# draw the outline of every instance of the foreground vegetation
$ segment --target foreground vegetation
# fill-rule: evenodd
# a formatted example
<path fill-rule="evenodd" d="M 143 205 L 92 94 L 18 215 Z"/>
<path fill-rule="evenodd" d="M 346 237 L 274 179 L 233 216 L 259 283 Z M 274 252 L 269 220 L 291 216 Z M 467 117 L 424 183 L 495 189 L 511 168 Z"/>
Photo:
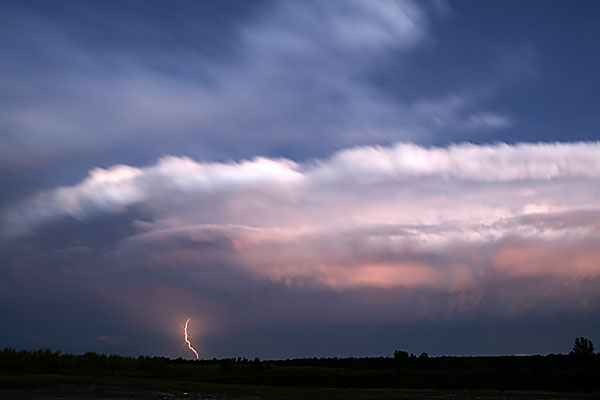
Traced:
<path fill-rule="evenodd" d="M 373 389 L 504 390 L 534 390 L 572 392 L 600 392 L 600 355 L 593 354 L 550 355 L 546 356 L 458 357 L 415 357 L 396 352 L 396 357 L 358 358 L 313 358 L 269 361 L 249 360 L 242 358 L 199 360 L 170 359 L 163 357 L 141 357 L 136 358 L 92 353 L 81 355 L 64 354 L 47 350 L 28 351 L 6 348 L 0 352 L 0 374 L 4 377 L 26 376 L 31 380 L 38 376 L 58 375 L 74 377 L 119 378 L 174 381 L 198 384 L 236 387 L 250 385 L 258 385 L 271 387 Z"/>

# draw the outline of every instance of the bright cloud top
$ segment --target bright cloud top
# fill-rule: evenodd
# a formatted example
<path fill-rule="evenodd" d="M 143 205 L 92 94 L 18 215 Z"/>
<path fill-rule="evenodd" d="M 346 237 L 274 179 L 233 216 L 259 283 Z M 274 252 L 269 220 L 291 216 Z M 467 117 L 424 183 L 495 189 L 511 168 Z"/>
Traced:
<path fill-rule="evenodd" d="M 268 222 L 270 213 L 298 216 L 290 222 L 317 220 L 328 214 L 318 225 L 326 225 L 354 218 L 365 223 L 437 223 L 454 219 L 453 226 L 532 213 L 598 207 L 598 201 L 593 189 L 600 178 L 600 143 L 582 143 L 470 145 L 462 144 L 446 148 L 424 147 L 408 143 L 399 143 L 391 147 L 358 147 L 340 151 L 327 159 L 301 164 L 285 159 L 258 158 L 236 162 L 215 163 L 197 162 L 186 157 L 165 156 L 154 165 L 142 168 L 121 165 L 95 169 L 79 184 L 42 193 L 5 212 L 3 217 L 6 234 L 17 234 L 33 230 L 39 225 L 60 217 L 71 217 L 81 220 L 100 214 L 118 212 L 131 205 L 141 204 L 153 209 L 156 216 L 176 217 L 178 212 L 168 206 L 170 196 L 190 195 L 189 200 L 178 198 L 178 203 L 185 203 L 183 209 L 211 207 L 202 200 L 203 195 L 218 193 L 229 196 L 230 209 L 223 210 L 222 221 L 211 219 L 211 223 L 238 223 L 251 226 L 261 226 L 244 220 L 258 213 Z M 300 210 L 294 203 L 303 199 L 307 201 Z M 258 199 L 253 210 L 251 198 Z M 232 206 L 237 202 L 247 203 L 243 206 Z M 567 188 L 574 186 L 578 188 L 576 193 Z M 499 202 L 494 193 L 506 200 Z M 343 213 L 336 212 L 339 206 L 343 208 Z M 240 212 L 241 207 L 250 213 Z"/>

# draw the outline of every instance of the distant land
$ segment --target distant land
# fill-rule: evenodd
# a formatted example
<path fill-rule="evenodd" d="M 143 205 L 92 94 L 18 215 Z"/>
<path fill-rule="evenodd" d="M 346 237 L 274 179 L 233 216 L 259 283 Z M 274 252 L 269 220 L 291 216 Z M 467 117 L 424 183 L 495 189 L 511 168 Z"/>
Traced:
<path fill-rule="evenodd" d="M 57 398 L 122 398 L 156 398 L 166 398 L 159 393 L 169 393 L 169 398 L 212 398 L 206 393 L 227 398 L 250 396 L 257 398 L 356 398 L 427 398 L 435 393 L 437 397 L 471 398 L 476 392 L 480 398 L 553 398 L 596 398 L 600 393 L 600 355 L 585 349 L 567 355 L 559 354 L 524 356 L 450 356 L 430 357 L 425 353 L 418 356 L 399 350 L 389 357 L 308 358 L 279 360 L 268 360 L 237 358 L 199 360 L 173 359 L 162 357 L 127 357 L 89 352 L 83 355 L 63 354 L 57 351 L 45 350 L 29 351 L 6 348 L 0 352 L 0 398 L 17 398 L 21 396 L 44 399 Z M 289 397 L 296 392 L 297 397 Z"/>

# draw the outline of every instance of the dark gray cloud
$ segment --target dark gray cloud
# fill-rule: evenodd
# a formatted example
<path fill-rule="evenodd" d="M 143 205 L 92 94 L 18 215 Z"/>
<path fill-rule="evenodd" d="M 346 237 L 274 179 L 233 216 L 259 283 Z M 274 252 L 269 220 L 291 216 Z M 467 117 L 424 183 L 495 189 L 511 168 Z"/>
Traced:
<path fill-rule="evenodd" d="M 74 249 L 43 258 L 41 262 L 21 262 L 17 268 L 2 268 L 3 317 L 9 328 L 2 333 L 4 340 L 19 347 L 46 346 L 78 351 L 117 351 L 127 354 L 149 353 L 176 356 L 185 354 L 181 345 L 180 324 L 191 315 L 195 341 L 204 357 L 239 355 L 269 357 L 388 354 L 392 348 L 401 347 L 414 352 L 427 351 L 431 354 L 505 353 L 566 351 L 572 337 L 583 331 L 593 330 L 598 301 L 598 278 L 573 275 L 572 271 L 544 272 L 523 275 L 504 267 L 496 268 L 497 255 L 513 246 L 540 248 L 547 256 L 540 263 L 560 257 L 569 264 L 563 253 L 570 250 L 572 258 L 586 248 L 581 243 L 569 244 L 550 242 L 525 243 L 516 239 L 477 247 L 463 246 L 438 252 L 408 250 L 391 252 L 363 245 L 350 254 L 336 254 L 337 258 L 405 263 L 409 261 L 429 264 L 442 273 L 454 264 L 467 260 L 484 268 L 465 287 L 430 286 L 378 288 L 360 287 L 334 291 L 306 280 L 270 281 L 248 272 L 248 267 L 261 268 L 265 265 L 249 265 L 253 260 L 250 250 L 230 249 L 232 239 L 226 240 L 223 235 L 206 233 L 201 241 L 192 241 L 181 236 L 124 249 L 84 258 Z M 599 247 L 596 239 L 587 245 L 589 251 Z M 597 259 L 597 255 L 590 255 L 589 263 Z M 500 331 L 508 335 L 502 341 Z"/>

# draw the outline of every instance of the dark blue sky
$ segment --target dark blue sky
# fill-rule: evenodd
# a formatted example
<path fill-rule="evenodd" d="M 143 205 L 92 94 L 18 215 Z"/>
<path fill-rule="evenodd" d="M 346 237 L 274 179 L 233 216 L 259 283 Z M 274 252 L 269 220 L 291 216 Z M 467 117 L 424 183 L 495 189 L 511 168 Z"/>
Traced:
<path fill-rule="evenodd" d="M 599 311 L 600 247 L 600 78 L 600 4 L 596 1 L 250 1 L 65 1 L 3 1 L 0 7 L 0 266 L 0 317 L 8 328 L 0 332 L 0 346 L 189 356 L 181 342 L 181 326 L 189 316 L 202 356 L 257 355 L 261 357 L 391 354 L 395 348 L 434 354 L 564 353 L 576 335 L 600 339 Z"/>

